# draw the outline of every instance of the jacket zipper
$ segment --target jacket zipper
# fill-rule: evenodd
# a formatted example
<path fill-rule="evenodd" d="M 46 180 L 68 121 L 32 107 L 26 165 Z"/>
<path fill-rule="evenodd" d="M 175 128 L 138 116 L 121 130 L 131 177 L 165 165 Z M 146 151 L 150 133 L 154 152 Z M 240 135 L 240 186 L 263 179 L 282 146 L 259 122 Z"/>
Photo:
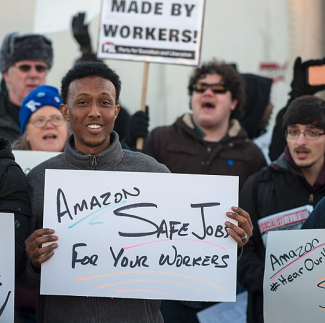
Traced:
<path fill-rule="evenodd" d="M 96 169 L 98 164 L 98 155 L 94 156 L 90 156 L 91 161 L 92 169 Z"/>
<path fill-rule="evenodd" d="M 314 195 L 312 194 L 310 194 L 309 199 L 309 204 L 312 205 L 314 204 Z"/>

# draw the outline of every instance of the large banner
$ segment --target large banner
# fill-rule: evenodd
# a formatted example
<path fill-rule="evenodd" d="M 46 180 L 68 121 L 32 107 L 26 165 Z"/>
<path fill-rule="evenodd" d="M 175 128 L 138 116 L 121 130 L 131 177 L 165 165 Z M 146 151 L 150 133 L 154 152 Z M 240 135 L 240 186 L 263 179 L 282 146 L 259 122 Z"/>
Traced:
<path fill-rule="evenodd" d="M 15 257 L 14 238 L 14 215 L 6 213 L 0 213 L 0 255 L 1 259 L 0 264 L 0 323 L 14 322 L 14 287 L 15 279 L 14 275 L 15 267 L 14 269 L 15 263 L 14 255 Z"/>
<path fill-rule="evenodd" d="M 238 195 L 238 177 L 226 176 L 116 172 L 57 170 L 46 170 L 44 217 L 44 227 L 53 228 L 59 238 L 58 242 L 59 246 L 53 257 L 42 265 L 41 294 L 156 299 L 169 299 L 203 301 L 236 301 L 236 280 L 237 244 L 227 233 L 224 222 L 231 219 L 225 216 L 232 206 L 237 205 Z"/>
<path fill-rule="evenodd" d="M 190 65 L 198 65 L 200 61 L 200 55 L 203 20 L 205 0 L 177 0 L 151 1 L 109 0 L 103 0 L 98 49 L 98 57 L 104 59 L 119 59 L 123 60 Z"/>
<path fill-rule="evenodd" d="M 268 236 L 266 254 L 264 282 L 264 319 L 265 323 L 283 322 L 287 323 L 308 322 L 320 323 L 325 321 L 325 230 L 294 230 L 269 232 Z"/>

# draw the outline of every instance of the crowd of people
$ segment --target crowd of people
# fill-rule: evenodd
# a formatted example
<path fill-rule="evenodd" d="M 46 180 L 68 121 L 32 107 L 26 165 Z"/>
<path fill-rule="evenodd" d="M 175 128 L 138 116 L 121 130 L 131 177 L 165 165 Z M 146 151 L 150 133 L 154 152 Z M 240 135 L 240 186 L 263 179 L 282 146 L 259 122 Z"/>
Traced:
<path fill-rule="evenodd" d="M 140 111 L 131 116 L 120 105 L 121 80 L 117 73 L 96 57 L 92 50 L 83 15 L 73 18 L 73 35 L 80 45 L 82 56 L 62 78 L 60 89 L 46 84 L 46 76 L 53 63 L 52 41 L 42 35 L 10 33 L 4 38 L 0 51 L 0 69 L 3 77 L 0 96 L 0 211 L 15 213 L 15 263 L 16 289 L 15 322 L 145 322 L 190 323 L 198 322 L 197 313 L 214 304 L 202 302 L 146 300 L 134 299 L 39 295 L 41 265 L 54 256 L 60 243 L 53 229 L 43 227 L 45 169 L 69 169 L 222 175 L 239 176 L 239 205 L 233 206 L 226 216 L 237 221 L 237 225 L 228 221 L 224 224 L 230 237 L 238 244 L 238 292 L 244 288 L 248 291 L 247 323 L 263 323 L 263 281 L 267 232 L 260 232 L 258 221 L 277 213 L 308 205 L 316 208 L 306 221 L 295 221 L 296 228 L 324 228 L 325 186 L 325 101 L 314 94 L 325 89 L 325 85 L 313 86 L 306 85 L 306 66 L 321 64 L 323 60 L 302 62 L 299 56 L 295 61 L 293 78 L 287 104 L 278 114 L 273 132 L 269 153 L 264 152 L 253 142 L 265 134 L 273 107 L 271 101 L 272 79 L 252 74 L 239 74 L 232 65 L 214 60 L 208 61 L 193 69 L 187 87 L 190 100 L 190 111 L 178 117 L 175 123 L 148 131 L 149 121 L 148 113 Z M 63 152 L 33 168 L 26 177 L 14 159 L 11 149 Z M 135 145 L 137 137 L 145 137 L 142 152 L 136 151 Z"/>

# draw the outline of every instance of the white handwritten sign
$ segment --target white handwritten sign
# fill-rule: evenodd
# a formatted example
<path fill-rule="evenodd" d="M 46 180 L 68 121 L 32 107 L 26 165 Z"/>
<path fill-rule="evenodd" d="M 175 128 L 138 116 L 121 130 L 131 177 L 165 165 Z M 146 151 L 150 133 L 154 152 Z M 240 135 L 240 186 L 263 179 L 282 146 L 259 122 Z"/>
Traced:
<path fill-rule="evenodd" d="M 44 217 L 44 227 L 55 228 L 59 246 L 52 258 L 42 266 L 41 294 L 47 294 L 153 299 L 171 299 L 205 301 L 235 301 L 236 295 L 237 244 L 227 233 L 224 223 L 230 219 L 225 215 L 232 205 L 237 205 L 238 191 L 238 177 L 225 176 L 92 171 L 46 170 Z"/>
<path fill-rule="evenodd" d="M 187 0 L 141 1 L 104 0 L 102 10 L 101 23 L 99 36 L 98 57 L 105 59 L 116 59 L 162 63 L 168 63 L 188 65 L 198 65 L 200 61 L 200 53 L 204 10 L 205 0 Z"/>
<path fill-rule="evenodd" d="M 0 262 L 0 323 L 14 322 L 14 273 L 15 260 L 14 258 L 15 252 L 14 243 L 15 245 L 14 236 L 14 215 L 10 213 L 0 213 L 0 256 L 2 260 Z"/>
<path fill-rule="evenodd" d="M 265 323 L 283 322 L 289 323 L 306 322 L 325 322 L 325 230 L 299 230 L 279 231 L 269 232 L 268 237 L 266 253 L 264 284 L 264 319 Z"/>
<path fill-rule="evenodd" d="M 61 153 L 59 152 L 37 151 L 36 151 L 14 150 L 12 151 L 15 157 L 15 160 L 20 166 L 26 175 L 28 174 L 30 170 L 42 162 L 55 156 Z"/>

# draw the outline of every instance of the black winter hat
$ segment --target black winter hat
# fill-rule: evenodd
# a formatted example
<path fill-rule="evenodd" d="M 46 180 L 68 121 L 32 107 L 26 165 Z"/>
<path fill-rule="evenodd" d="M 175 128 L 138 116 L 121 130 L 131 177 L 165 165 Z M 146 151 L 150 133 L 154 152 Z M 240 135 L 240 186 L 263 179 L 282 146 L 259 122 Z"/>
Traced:
<path fill-rule="evenodd" d="M 0 52 L 0 69 L 1 73 L 5 72 L 10 66 L 19 61 L 24 60 L 38 60 L 46 62 L 51 69 L 53 58 L 53 53 L 51 40 L 42 35 L 38 34 L 23 34 L 21 35 L 16 32 L 9 34 L 4 38 Z"/>

